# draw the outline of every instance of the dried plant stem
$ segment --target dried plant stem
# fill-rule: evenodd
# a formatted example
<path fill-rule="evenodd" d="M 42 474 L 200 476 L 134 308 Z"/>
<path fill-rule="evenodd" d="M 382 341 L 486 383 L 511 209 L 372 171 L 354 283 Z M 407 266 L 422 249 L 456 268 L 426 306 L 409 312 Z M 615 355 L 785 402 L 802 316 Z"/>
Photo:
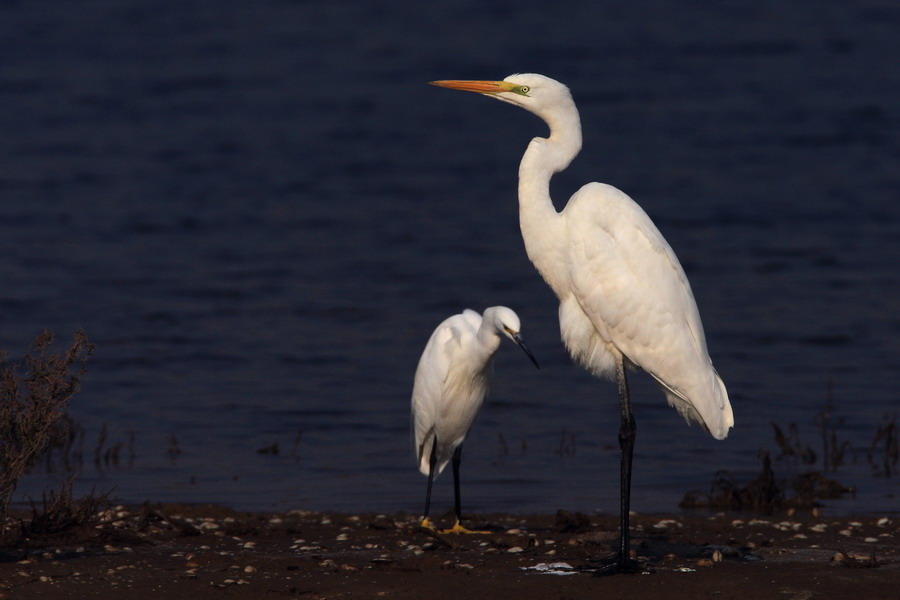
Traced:
<path fill-rule="evenodd" d="M 83 331 L 77 331 L 69 348 L 62 354 L 49 353 L 55 337 L 51 331 L 44 331 L 34 341 L 30 352 L 18 363 L 9 363 L 4 356 L 0 364 L 0 517 L 5 517 L 9 502 L 21 477 L 25 475 L 50 447 L 58 432 L 69 401 L 78 391 L 86 363 L 94 348 Z"/>

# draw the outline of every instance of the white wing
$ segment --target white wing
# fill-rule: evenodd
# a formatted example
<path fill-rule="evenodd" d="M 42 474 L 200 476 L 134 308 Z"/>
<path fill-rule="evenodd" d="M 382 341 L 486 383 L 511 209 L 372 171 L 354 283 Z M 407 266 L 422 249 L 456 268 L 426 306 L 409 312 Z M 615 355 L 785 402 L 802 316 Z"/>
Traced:
<path fill-rule="evenodd" d="M 466 348 L 473 344 L 482 317 L 475 311 L 467 310 L 461 314 L 452 316 L 440 324 L 433 333 L 422 355 L 416 372 L 412 397 L 412 416 L 416 450 L 420 471 L 427 476 L 434 437 L 438 440 L 436 459 L 437 474 L 443 470 L 458 445 L 463 442 L 487 392 L 490 377 L 473 366 Z"/>
<path fill-rule="evenodd" d="M 669 401 L 685 416 L 703 423 L 716 438 L 724 438 L 734 419 L 725 389 L 709 359 L 702 323 L 689 283 L 675 254 L 645 212 L 624 193 L 609 185 L 593 183 L 585 186 L 575 194 L 563 213 L 571 241 L 570 254 L 570 275 L 576 301 L 604 341 L 618 350 L 632 363 L 652 375 L 665 390 Z"/>

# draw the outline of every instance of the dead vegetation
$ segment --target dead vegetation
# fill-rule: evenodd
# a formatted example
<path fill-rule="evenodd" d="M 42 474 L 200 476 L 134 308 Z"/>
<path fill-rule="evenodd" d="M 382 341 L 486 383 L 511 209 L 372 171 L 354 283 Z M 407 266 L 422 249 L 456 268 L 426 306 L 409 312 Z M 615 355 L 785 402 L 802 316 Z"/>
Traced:
<path fill-rule="evenodd" d="M 51 353 L 54 337 L 53 332 L 45 331 L 35 339 L 29 352 L 20 362 L 10 362 L 4 355 L 0 368 L 0 459 L 0 517 L 5 517 L 9 503 L 19 481 L 44 455 L 55 441 L 62 438 L 66 422 L 63 418 L 69 402 L 80 389 L 80 378 L 84 374 L 86 363 L 94 348 L 83 331 L 76 331 L 73 342 L 64 353 Z"/>
<path fill-rule="evenodd" d="M 721 510 L 732 510 L 749 511 L 767 514 L 786 509 L 810 509 L 820 506 L 819 500 L 838 498 L 846 494 L 856 493 L 853 489 L 825 476 L 818 470 L 799 474 L 790 479 L 778 478 L 772 468 L 768 451 L 762 450 L 761 455 L 762 468 L 758 476 L 745 485 L 740 485 L 730 471 L 724 470 L 717 472 L 708 492 L 694 491 L 688 492 L 678 505 L 683 508 L 705 508 Z"/>
<path fill-rule="evenodd" d="M 867 459 L 872 468 L 876 477 L 890 477 L 897 473 L 898 465 L 900 458 L 900 437 L 897 430 L 896 415 L 885 415 L 883 423 L 879 425 L 867 452 Z"/>
<path fill-rule="evenodd" d="M 73 488 L 74 478 L 57 491 L 51 491 L 45 494 L 40 504 L 33 501 L 31 505 L 31 517 L 17 520 L 19 524 L 18 539 L 27 539 L 36 536 L 58 534 L 72 528 L 88 524 L 95 520 L 100 511 L 108 509 L 110 505 L 107 493 L 96 495 L 92 493 L 84 497 L 76 498 L 73 494 Z"/>
<path fill-rule="evenodd" d="M 760 449 L 761 471 L 754 480 L 742 485 L 729 470 L 716 472 L 708 492 L 692 491 L 686 494 L 680 504 L 681 508 L 703 508 L 751 511 L 765 513 L 788 509 L 810 509 L 821 506 L 819 500 L 834 499 L 849 494 L 856 494 L 854 489 L 828 477 L 823 473 L 834 473 L 847 464 L 856 463 L 860 454 L 850 441 L 840 439 L 837 428 L 844 424 L 844 419 L 836 415 L 831 387 L 829 382 L 826 406 L 815 418 L 822 443 L 821 455 L 802 440 L 798 426 L 793 423 L 784 428 L 771 421 L 777 453 L 775 457 L 768 449 Z M 883 423 L 878 426 L 866 452 L 866 456 L 875 476 L 889 477 L 896 473 L 900 451 L 895 415 L 885 415 Z M 802 471 L 789 478 L 778 477 L 772 467 L 773 461 L 782 464 L 789 471 Z"/>
<path fill-rule="evenodd" d="M 53 333 L 45 330 L 33 342 L 29 352 L 19 361 L 11 362 L 5 354 L 0 361 L 0 477 L 0 541 L 6 549 L 27 547 L 36 538 L 59 535 L 76 528 L 92 525 L 101 511 L 109 506 L 108 494 L 93 494 L 78 499 L 73 494 L 77 461 L 80 465 L 83 443 L 83 432 L 66 413 L 69 402 L 80 390 L 80 381 L 94 347 L 83 331 L 76 332 L 73 341 L 63 353 L 51 352 L 54 341 Z M 20 479 L 38 464 L 44 464 L 49 472 L 56 463 L 55 454 L 65 472 L 73 473 L 58 491 L 45 492 L 40 501 L 31 500 L 31 515 L 8 517 L 9 503 Z"/>

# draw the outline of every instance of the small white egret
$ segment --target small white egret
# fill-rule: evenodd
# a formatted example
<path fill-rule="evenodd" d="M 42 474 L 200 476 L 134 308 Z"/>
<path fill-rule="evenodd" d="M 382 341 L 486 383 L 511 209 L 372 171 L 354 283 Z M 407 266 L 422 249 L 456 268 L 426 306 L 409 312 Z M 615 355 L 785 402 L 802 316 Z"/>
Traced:
<path fill-rule="evenodd" d="M 562 211 L 557 213 L 548 191 L 552 175 L 565 169 L 582 148 L 580 116 L 567 86 L 540 74 L 515 74 L 502 81 L 449 80 L 432 82 L 436 86 L 479 93 L 524 108 L 544 120 L 550 128 L 550 137 L 532 139 L 520 163 L 518 187 L 520 226 L 528 257 L 559 299 L 560 335 L 574 360 L 595 375 L 617 380 L 621 415 L 619 442 L 621 451 L 620 538 L 617 554 L 602 563 L 599 573 L 632 572 L 639 566 L 628 557 L 631 465 L 636 430 L 628 390 L 626 367 L 639 368 L 653 376 L 670 402 L 685 418 L 700 422 L 716 439 L 724 439 L 734 422 L 727 392 L 708 355 L 703 327 L 688 280 L 672 249 L 644 211 L 622 191 L 602 183 L 589 183 L 576 192 Z"/>
<path fill-rule="evenodd" d="M 443 321 L 432 334 L 423 352 L 416 371 L 411 404 L 416 453 L 420 471 L 428 477 L 426 500 L 422 526 L 430 528 L 429 513 L 433 478 L 441 472 L 452 457 L 455 499 L 455 522 L 453 528 L 443 533 L 474 533 L 462 526 L 459 475 L 462 445 L 489 390 L 493 370 L 492 359 L 499 347 L 502 334 L 517 343 L 539 369 L 538 363 L 520 336 L 520 321 L 514 310 L 501 306 L 486 308 L 483 316 L 468 309 Z"/>

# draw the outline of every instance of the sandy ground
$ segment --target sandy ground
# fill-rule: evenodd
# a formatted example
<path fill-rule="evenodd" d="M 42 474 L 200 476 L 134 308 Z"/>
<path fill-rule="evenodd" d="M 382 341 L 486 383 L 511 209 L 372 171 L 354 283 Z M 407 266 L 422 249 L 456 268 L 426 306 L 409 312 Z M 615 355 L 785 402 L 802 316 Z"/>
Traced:
<path fill-rule="evenodd" d="M 643 574 L 598 577 L 566 568 L 590 565 L 590 559 L 608 555 L 616 536 L 616 516 L 548 515 L 472 515 L 465 524 L 493 532 L 469 535 L 441 535 L 422 529 L 411 515 L 333 514 L 297 510 L 282 514 L 239 513 L 218 506 L 148 505 L 141 507 L 117 507 L 102 513 L 101 523 L 51 536 L 32 537 L 23 547 L 3 549 L 0 558 L 0 598 L 146 599 L 267 598 L 469 598 L 566 599 L 589 598 L 720 598 L 804 600 L 831 598 L 900 599 L 900 516 L 837 518 L 808 514 L 760 516 L 734 514 L 633 516 L 633 549 L 647 567 Z M 450 526 L 448 515 L 436 519 L 438 526 Z"/>

